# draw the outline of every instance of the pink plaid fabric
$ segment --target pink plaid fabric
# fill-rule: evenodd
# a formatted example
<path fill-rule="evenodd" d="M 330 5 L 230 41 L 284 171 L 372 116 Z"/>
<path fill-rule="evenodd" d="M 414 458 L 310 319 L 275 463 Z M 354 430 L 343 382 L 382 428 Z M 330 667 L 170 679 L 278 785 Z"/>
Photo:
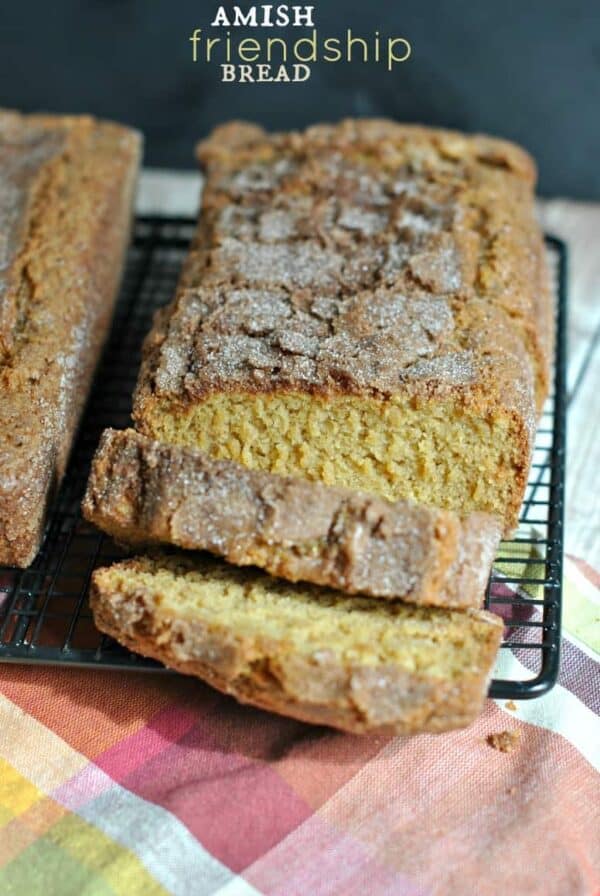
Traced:
<path fill-rule="evenodd" d="M 359 738 L 303 724 L 241 706 L 196 681 L 182 677 L 8 666 L 1 667 L 0 788 L 0 893 L 80 893 L 268 894 L 272 896 L 357 896 L 512 893 L 569 896 L 597 894 L 600 888 L 600 787 L 596 770 L 600 740 L 598 669 L 591 652 L 567 640 L 560 686 L 546 697 L 513 710 L 489 700 L 484 716 L 467 730 L 439 736 Z M 496 752 L 486 741 L 487 735 L 507 729 L 521 732 L 513 753 Z M 504 662 L 519 663 L 519 657 L 509 656 Z"/>

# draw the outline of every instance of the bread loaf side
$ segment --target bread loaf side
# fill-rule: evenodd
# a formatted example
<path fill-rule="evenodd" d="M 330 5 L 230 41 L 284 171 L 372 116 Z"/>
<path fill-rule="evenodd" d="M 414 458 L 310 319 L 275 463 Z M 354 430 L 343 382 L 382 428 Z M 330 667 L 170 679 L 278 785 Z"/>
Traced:
<path fill-rule="evenodd" d="M 132 200 L 141 147 L 140 135 L 129 129 L 83 117 L 22 116 L 12 111 L 0 112 L 0 563 L 26 567 L 34 558 L 42 536 L 47 503 L 64 475 L 70 447 L 109 326 L 129 235 Z"/>
<path fill-rule="evenodd" d="M 155 442 L 133 431 L 106 430 L 95 455 L 82 508 L 85 517 L 118 540 L 129 545 L 170 544 L 190 550 L 208 550 L 238 565 L 255 565 L 291 581 L 305 581 L 388 599 L 400 598 L 411 603 L 455 607 L 482 607 L 485 588 L 502 530 L 499 519 L 477 512 L 462 520 L 452 513 L 401 501 L 392 503 L 372 495 L 250 469 L 236 462 L 217 460 L 197 450 Z"/>

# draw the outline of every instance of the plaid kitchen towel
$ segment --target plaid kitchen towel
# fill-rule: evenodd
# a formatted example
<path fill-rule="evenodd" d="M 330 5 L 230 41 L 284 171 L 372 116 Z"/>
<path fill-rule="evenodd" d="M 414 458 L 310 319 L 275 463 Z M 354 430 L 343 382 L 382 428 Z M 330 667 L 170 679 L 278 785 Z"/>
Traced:
<path fill-rule="evenodd" d="M 600 576 L 582 561 L 567 556 L 565 582 L 565 635 L 560 683 L 548 696 L 515 705 L 489 701 L 482 717 L 467 730 L 437 736 L 360 738 L 314 727 L 241 706 L 196 681 L 177 676 L 3 665 L 0 675 L 0 894 L 55 896 L 145 896 L 149 894 L 309 896 L 447 896 L 539 894 L 543 896 L 593 896 L 600 891 L 600 695 L 598 617 Z M 503 651 L 496 674 L 504 677 L 525 675 L 528 651 Z M 514 751 L 505 753 L 489 746 L 487 736 L 506 730 L 520 733 Z"/>

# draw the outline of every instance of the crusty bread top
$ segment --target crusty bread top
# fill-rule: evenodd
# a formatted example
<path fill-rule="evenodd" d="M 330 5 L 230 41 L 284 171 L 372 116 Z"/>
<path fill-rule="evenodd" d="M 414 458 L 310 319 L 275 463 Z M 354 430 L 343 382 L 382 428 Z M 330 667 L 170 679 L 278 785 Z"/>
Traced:
<path fill-rule="evenodd" d="M 238 565 L 256 565 L 291 581 L 302 580 L 335 587 L 347 592 L 402 599 L 417 604 L 458 607 L 481 607 L 484 591 L 500 536 L 501 521 L 484 513 L 475 513 L 461 521 L 455 514 L 402 501 L 393 504 L 379 497 L 291 477 L 285 477 L 250 469 L 238 463 L 214 459 L 199 451 L 155 442 L 133 431 L 105 430 L 96 453 L 82 507 L 84 516 L 120 541 L 130 544 L 168 543 L 187 549 L 209 550 Z"/>
<path fill-rule="evenodd" d="M 160 316 L 146 346 L 146 359 L 137 390 L 136 415 L 143 419 L 145 401 L 162 398 L 184 405 L 214 391 L 271 392 L 281 390 L 388 395 L 401 390 L 416 395 L 459 395 L 484 409 L 503 407 L 517 412 L 533 430 L 532 371 L 534 367 L 539 405 L 546 391 L 552 314 L 543 246 L 533 207 L 534 166 L 525 152 L 503 141 L 366 119 L 310 128 L 306 132 L 271 135 L 252 125 L 234 124 L 218 129 L 198 150 L 207 175 L 198 235 L 181 280 L 179 295 L 168 312 Z"/>
<path fill-rule="evenodd" d="M 537 172 L 535 162 L 529 153 L 513 142 L 483 134 L 468 134 L 459 131 L 414 124 L 400 123 L 386 118 L 348 118 L 336 124 L 325 123 L 312 125 L 304 131 L 269 133 L 259 125 L 244 121 L 233 121 L 217 126 L 207 138 L 197 145 L 197 155 L 201 165 L 222 164 L 238 166 L 240 161 L 255 160 L 258 151 L 266 158 L 270 158 L 270 147 L 279 150 L 291 149 L 302 151 L 307 143 L 333 151 L 354 145 L 382 153 L 383 162 L 396 164 L 398 159 L 431 162 L 437 153 L 447 159 L 477 165 L 482 164 L 509 171 L 535 187 Z"/>

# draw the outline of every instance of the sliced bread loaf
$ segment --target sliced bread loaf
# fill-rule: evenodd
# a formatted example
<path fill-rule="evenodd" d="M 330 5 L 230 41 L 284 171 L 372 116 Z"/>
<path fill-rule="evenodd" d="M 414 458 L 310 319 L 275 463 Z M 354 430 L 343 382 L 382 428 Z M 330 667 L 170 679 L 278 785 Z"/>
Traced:
<path fill-rule="evenodd" d="M 529 470 L 537 414 L 547 393 L 553 314 L 544 247 L 534 208 L 535 166 L 526 152 L 501 140 L 363 119 L 313 127 L 302 133 L 268 134 L 254 125 L 234 123 L 221 127 L 198 148 L 206 176 L 198 230 L 174 302 L 157 316 L 147 340 L 132 412 L 139 431 L 161 441 L 190 446 L 256 469 L 367 491 L 391 500 L 406 499 L 460 513 L 483 511 L 502 516 L 507 533 L 516 526 Z"/>

